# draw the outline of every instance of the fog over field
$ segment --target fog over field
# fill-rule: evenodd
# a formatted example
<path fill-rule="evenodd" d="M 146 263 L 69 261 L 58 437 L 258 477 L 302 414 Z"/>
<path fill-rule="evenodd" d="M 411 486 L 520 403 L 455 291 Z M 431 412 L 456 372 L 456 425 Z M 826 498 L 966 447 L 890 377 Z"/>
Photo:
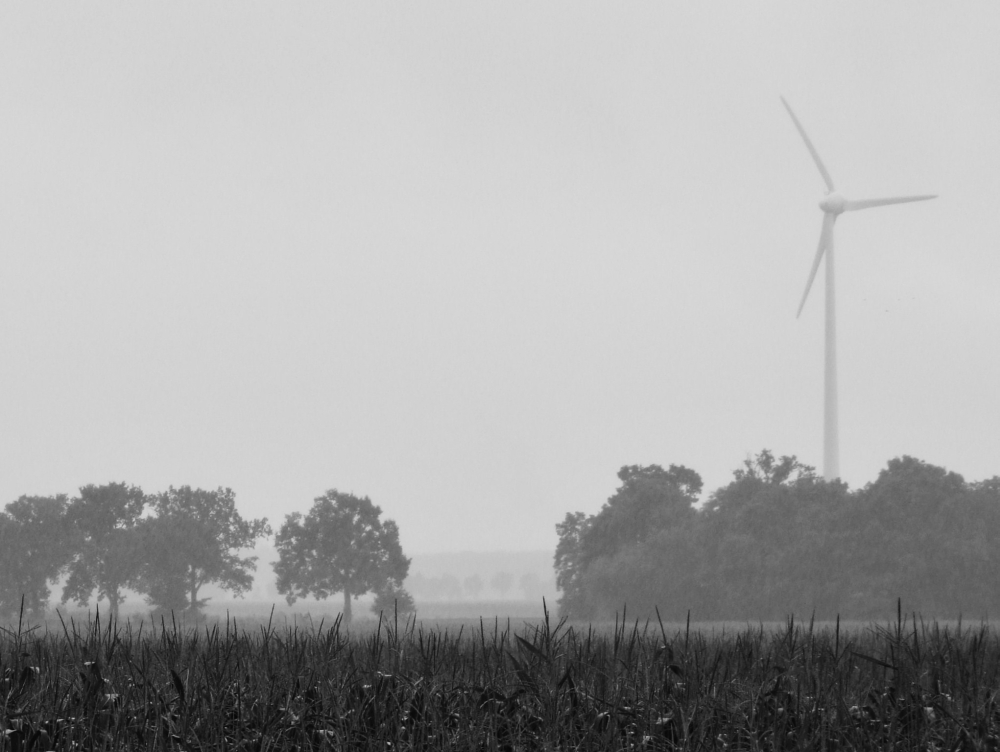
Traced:
<path fill-rule="evenodd" d="M 701 473 L 703 501 L 764 447 L 817 467 L 822 463 L 823 315 L 821 276 L 799 320 L 795 315 L 819 236 L 824 185 L 778 96 L 788 99 L 844 193 L 857 197 L 938 193 L 937 200 L 858 213 L 837 226 L 842 479 L 853 489 L 874 481 L 890 459 L 909 454 L 978 481 L 1000 473 L 1000 296 L 1000 139 L 1000 5 L 986 2 L 729 5 L 551 3 L 275 4 L 223 2 L 158 5 L 6 5 L 0 12 L 0 506 L 27 496 L 75 495 L 83 485 L 125 482 L 155 495 L 173 488 L 230 489 L 245 520 L 268 519 L 272 533 L 330 489 L 370 498 L 397 526 L 402 553 L 414 558 L 407 586 L 460 602 L 481 586 L 478 599 L 550 594 L 557 525 L 572 510 L 594 515 L 619 486 L 622 465 L 682 465 Z M 429 555 L 460 552 L 545 552 L 550 564 L 474 568 L 455 560 L 459 591 Z M 507 591 L 489 579 L 503 570 L 516 577 Z M 531 571 L 540 579 L 519 590 L 519 578 Z M 257 576 L 275 577 L 263 558 Z"/>
<path fill-rule="evenodd" d="M 417 613 L 421 619 L 477 618 L 483 616 L 542 617 L 546 605 L 555 614 L 558 596 L 555 585 L 552 551 L 547 550 L 520 552 L 488 551 L 414 555 L 404 584 L 416 601 Z M 272 563 L 279 558 L 273 546 L 264 541 L 248 553 L 259 557 L 252 587 L 240 599 L 216 585 L 205 585 L 200 595 L 209 599 L 205 606 L 205 613 L 212 618 L 224 617 L 227 612 L 239 618 L 265 619 L 272 608 L 279 617 L 311 615 L 318 619 L 335 617 L 343 604 L 339 596 L 324 600 L 305 598 L 289 607 L 284 596 L 277 591 Z M 129 590 L 121 613 L 134 617 L 146 617 L 151 609 L 143 593 Z M 65 578 L 52 589 L 50 605 L 65 614 L 82 615 L 79 605 L 60 603 Z M 357 601 L 355 614 L 362 619 L 377 619 L 378 615 L 371 608 L 373 596 L 368 594 Z M 92 616 L 98 609 L 107 614 L 107 600 L 89 603 L 88 611 Z"/>

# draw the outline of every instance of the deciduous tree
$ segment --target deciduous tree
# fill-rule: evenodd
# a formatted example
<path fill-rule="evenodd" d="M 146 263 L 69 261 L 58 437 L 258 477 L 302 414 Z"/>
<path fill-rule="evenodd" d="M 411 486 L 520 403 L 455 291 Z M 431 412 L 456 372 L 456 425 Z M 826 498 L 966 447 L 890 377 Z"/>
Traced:
<path fill-rule="evenodd" d="M 654 534 L 683 525 L 695 516 L 694 506 L 702 489 L 702 480 L 698 473 L 684 466 L 671 465 L 667 470 L 658 465 L 621 467 L 617 475 L 622 484 L 596 515 L 588 516 L 580 512 L 567 514 L 563 522 L 556 525 L 559 540 L 555 556 L 557 587 L 563 592 L 559 602 L 561 614 L 575 617 L 590 613 L 593 607 L 588 601 L 593 590 L 584 583 L 585 572 L 600 559 L 609 560 L 630 547 L 638 545 Z"/>
<path fill-rule="evenodd" d="M 562 523 L 557 523 L 556 530 L 559 538 L 554 557 L 554 566 L 556 573 L 556 585 L 561 594 L 559 601 L 560 611 L 564 616 L 577 615 L 587 612 L 585 604 L 587 595 L 582 581 L 585 568 L 581 548 L 583 538 L 593 518 L 581 512 L 567 513 Z"/>
<path fill-rule="evenodd" d="M 226 487 L 211 491 L 182 486 L 154 496 L 151 504 L 156 515 L 142 522 L 141 533 L 145 559 L 141 575 L 142 588 L 153 605 L 166 609 L 201 609 L 207 600 L 198 598 L 199 589 L 210 582 L 239 596 L 252 588 L 256 557 L 240 557 L 240 550 L 252 548 L 258 539 L 271 533 L 266 519 L 244 520 L 236 508 L 234 492 Z"/>
<path fill-rule="evenodd" d="M 18 612 L 23 602 L 25 611 L 35 616 L 43 615 L 50 594 L 49 583 L 56 581 L 62 568 L 66 565 L 72 554 L 71 540 L 65 520 L 67 500 L 65 495 L 45 496 L 23 496 L 7 505 L 4 512 L 0 514 L 0 613 L 9 616 Z"/>
<path fill-rule="evenodd" d="M 579 552 L 584 566 L 602 556 L 612 556 L 627 546 L 641 542 L 654 533 L 683 523 L 694 515 L 694 508 L 702 487 L 701 477 L 694 471 L 683 466 L 671 465 L 666 471 L 660 465 L 638 466 L 624 466 L 617 473 L 622 485 L 588 523 L 586 533 L 580 540 Z"/>
<path fill-rule="evenodd" d="M 392 581 L 401 583 L 407 576 L 410 560 L 403 555 L 399 540 L 398 527 L 393 520 L 380 520 L 382 510 L 368 498 L 340 492 L 334 489 L 315 499 L 313 506 L 306 516 L 296 513 L 288 515 L 275 539 L 280 560 L 274 564 L 279 592 L 285 595 L 289 604 L 309 595 L 324 599 L 337 592 L 342 592 L 344 599 L 343 620 L 349 624 L 352 617 L 351 600 L 371 591 L 378 591 Z"/>
<path fill-rule="evenodd" d="M 75 553 L 68 570 L 69 575 L 62 594 L 62 603 L 72 600 L 85 607 L 96 588 L 98 599 L 107 598 L 112 619 L 117 619 L 120 605 L 124 600 L 121 590 L 135 583 L 142 564 L 142 546 L 137 534 L 137 526 L 146 505 L 146 498 L 140 487 L 119 483 L 111 483 L 100 486 L 90 485 L 82 487 L 79 495 L 70 502 L 67 512 L 67 522 L 75 537 Z"/>
<path fill-rule="evenodd" d="M 1000 608 L 994 573 L 1000 569 L 1000 556 L 995 541 L 1000 529 L 1000 478 L 968 484 L 959 474 L 908 456 L 891 460 L 873 483 L 853 492 L 841 481 L 826 481 L 792 455 L 778 458 L 765 449 L 736 470 L 732 482 L 718 489 L 697 512 L 683 513 L 683 500 L 698 484 L 688 484 L 688 491 L 657 483 L 670 472 L 623 467 L 623 486 L 595 517 L 572 513 L 557 527 L 560 537 L 556 560 L 563 614 L 575 618 L 608 617 L 627 603 L 630 614 L 653 616 L 655 607 L 665 619 L 683 618 L 689 608 L 699 619 L 779 619 L 791 613 L 833 617 L 877 618 L 894 608 L 897 600 L 928 617 L 987 616 Z"/>
<path fill-rule="evenodd" d="M 394 580 L 388 580 L 384 586 L 376 591 L 376 596 L 371 608 L 373 613 L 389 615 L 396 614 L 409 614 L 415 612 L 416 608 L 413 597 L 400 583 Z"/>

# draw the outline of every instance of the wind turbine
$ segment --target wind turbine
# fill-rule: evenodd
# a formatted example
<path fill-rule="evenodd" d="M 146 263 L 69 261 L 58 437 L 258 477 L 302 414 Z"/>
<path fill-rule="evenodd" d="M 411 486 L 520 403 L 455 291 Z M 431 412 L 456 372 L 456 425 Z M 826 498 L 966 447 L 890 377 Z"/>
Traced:
<path fill-rule="evenodd" d="M 844 212 L 931 199 L 937 195 L 924 195 L 856 200 L 849 200 L 837 191 L 830 175 L 804 129 L 785 99 L 781 97 L 782 102 L 802 138 L 822 177 L 827 189 L 825 196 L 818 204 L 824 214 L 819 242 L 805 290 L 798 309 L 797 318 L 800 316 L 822 259 L 826 253 L 825 286 L 825 368 L 824 391 L 824 476 L 827 481 L 839 478 L 839 453 L 837 387 L 835 297 L 834 252 L 834 226 L 839 215 Z"/>

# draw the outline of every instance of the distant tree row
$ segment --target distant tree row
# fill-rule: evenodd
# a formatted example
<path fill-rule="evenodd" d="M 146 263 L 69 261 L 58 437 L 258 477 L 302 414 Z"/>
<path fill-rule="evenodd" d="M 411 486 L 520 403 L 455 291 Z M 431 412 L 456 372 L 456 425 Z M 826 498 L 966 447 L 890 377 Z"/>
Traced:
<path fill-rule="evenodd" d="M 711 494 L 706 503 L 696 507 L 703 483 L 697 472 L 681 466 L 626 466 L 618 472 L 622 484 L 597 514 L 569 513 L 557 527 L 559 538 L 555 563 L 562 615 L 581 619 L 609 617 L 627 605 L 629 614 L 652 616 L 657 608 L 664 619 L 684 619 L 689 610 L 695 619 L 782 619 L 790 613 L 832 617 L 873 618 L 887 613 L 901 597 L 904 607 L 932 617 L 982 616 L 1000 613 L 1000 477 L 971 483 L 954 473 L 911 457 L 893 459 L 873 483 L 852 492 L 842 481 L 827 482 L 793 456 L 777 459 L 766 449 L 735 472 L 733 482 Z"/>
<path fill-rule="evenodd" d="M 479 573 L 474 573 L 461 580 L 453 574 L 447 573 L 436 576 L 429 576 L 419 573 L 409 577 L 407 581 L 409 588 L 416 597 L 434 601 L 441 600 L 456 600 L 464 598 L 479 599 L 487 588 L 502 598 L 506 598 L 516 582 L 521 595 L 528 600 L 541 600 L 545 591 L 545 585 L 536 572 L 524 572 L 517 578 L 510 571 L 497 571 L 490 577 L 488 583 Z"/>
<path fill-rule="evenodd" d="M 0 616 L 9 617 L 23 608 L 29 615 L 40 616 L 49 602 L 50 585 L 65 577 L 61 603 L 74 602 L 86 608 L 92 597 L 108 602 L 111 618 L 117 618 L 127 589 L 144 593 L 149 607 L 165 611 L 200 611 L 208 599 L 198 597 L 202 587 L 211 583 L 238 596 L 252 588 L 257 557 L 239 555 L 272 531 L 266 519 L 244 520 L 237 510 L 232 489 L 209 491 L 182 486 L 153 496 L 121 482 L 99 486 L 87 485 L 72 500 L 63 495 L 44 497 L 23 496 L 0 512 Z M 395 521 L 379 519 L 382 511 L 367 498 L 332 490 L 317 498 L 309 514 L 290 513 L 275 537 L 280 560 L 274 564 L 278 589 L 290 603 L 310 595 L 322 600 L 339 591 L 344 595 L 344 621 L 351 621 L 351 600 L 374 590 L 376 609 L 412 611 L 412 599 L 402 586 L 410 561 L 403 555 Z"/>
<path fill-rule="evenodd" d="M 210 491 L 185 486 L 149 496 L 138 487 L 120 483 L 84 486 L 73 500 L 63 495 L 44 497 L 23 496 L 8 505 L 0 516 L 0 614 L 17 613 L 22 606 L 29 614 L 41 615 L 50 595 L 49 585 L 66 576 L 61 601 L 87 606 L 94 595 L 108 601 L 111 616 L 116 618 L 127 588 L 144 593 L 150 606 L 165 610 L 201 609 L 206 600 L 199 598 L 199 590 L 210 582 L 239 595 L 252 587 L 255 557 L 239 557 L 239 549 L 251 548 L 259 538 L 271 532 L 266 519 L 245 521 L 235 507 L 235 495 L 229 488 Z"/>

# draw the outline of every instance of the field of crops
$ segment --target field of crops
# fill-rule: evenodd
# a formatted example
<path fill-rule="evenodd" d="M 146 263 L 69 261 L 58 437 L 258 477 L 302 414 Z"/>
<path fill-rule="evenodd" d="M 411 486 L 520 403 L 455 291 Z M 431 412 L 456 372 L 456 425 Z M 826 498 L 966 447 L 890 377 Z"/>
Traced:
<path fill-rule="evenodd" d="M 994 631 L 982 625 L 938 625 L 900 614 L 894 623 L 847 628 L 789 621 L 772 629 L 750 626 L 709 632 L 691 627 L 621 621 L 604 629 L 541 620 L 534 623 L 482 622 L 445 626 L 388 618 L 371 627 L 346 630 L 338 622 L 310 626 L 245 625 L 232 621 L 189 628 L 174 622 L 109 624 L 68 620 L 33 628 L 16 623 L 0 634 L 2 750 L 137 749 L 220 750 L 324 749 L 339 750 L 669 750 L 846 749 L 993 750 L 998 749 L 1000 644 Z"/>

